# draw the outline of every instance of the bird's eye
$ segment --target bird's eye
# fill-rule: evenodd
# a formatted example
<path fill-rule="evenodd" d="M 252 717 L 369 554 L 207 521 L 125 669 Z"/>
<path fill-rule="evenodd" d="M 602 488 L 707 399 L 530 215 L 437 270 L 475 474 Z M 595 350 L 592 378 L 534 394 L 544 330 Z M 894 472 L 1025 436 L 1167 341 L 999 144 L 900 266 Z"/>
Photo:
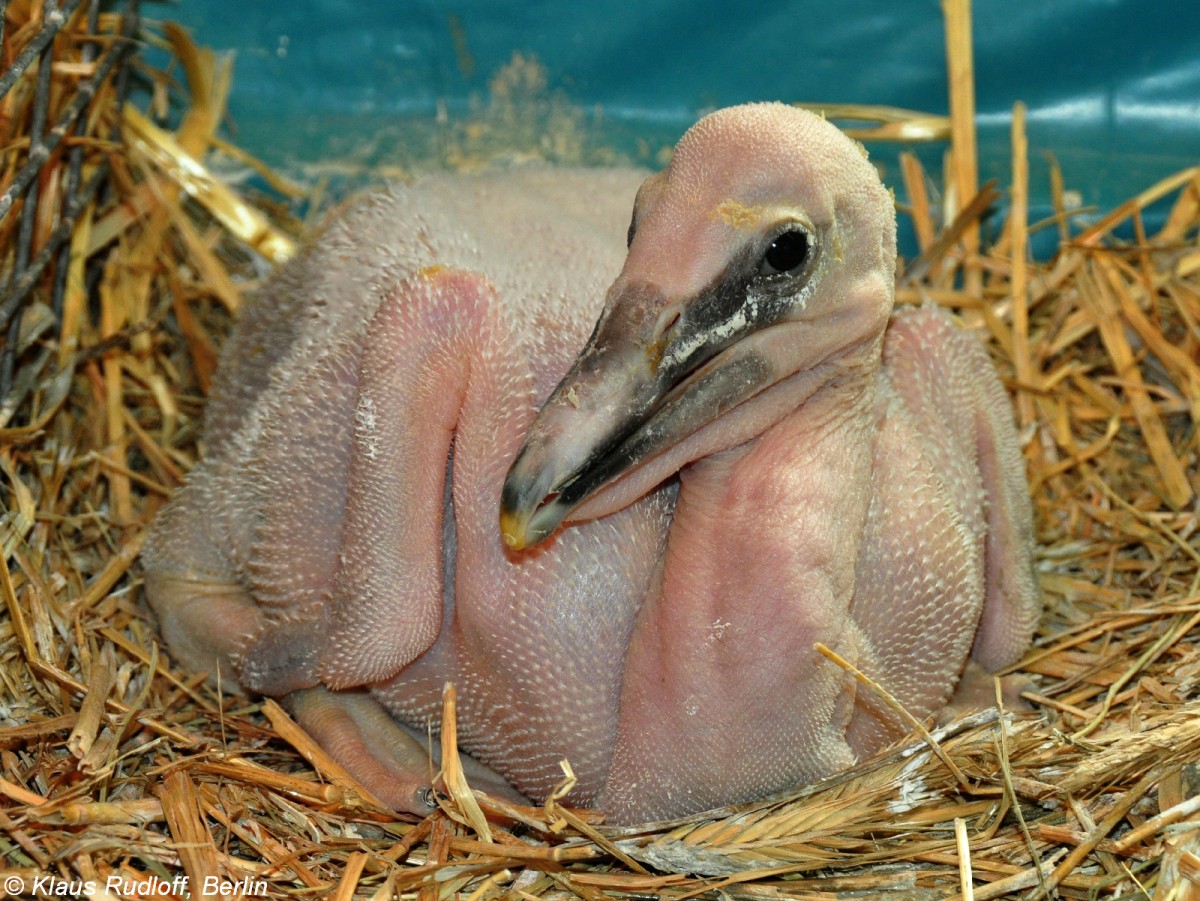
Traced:
<path fill-rule="evenodd" d="M 770 243 L 765 252 L 759 270 L 761 275 L 774 275 L 791 273 L 800 268 L 809 259 L 810 243 L 807 232 L 793 229 L 781 233 Z"/>

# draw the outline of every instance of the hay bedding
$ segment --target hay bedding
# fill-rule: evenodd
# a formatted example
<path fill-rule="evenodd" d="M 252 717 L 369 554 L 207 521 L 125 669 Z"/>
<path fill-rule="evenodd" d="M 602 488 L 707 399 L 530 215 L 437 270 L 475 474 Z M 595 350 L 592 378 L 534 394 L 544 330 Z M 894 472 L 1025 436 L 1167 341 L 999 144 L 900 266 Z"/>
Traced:
<path fill-rule="evenodd" d="M 0 312 L 18 322 L 5 339 L 0 464 L 3 488 L 0 652 L 0 849 L 8 893 L 104 895 L 109 877 L 120 882 L 111 895 L 203 895 L 207 879 L 239 892 L 338 897 L 645 899 L 898 897 L 1197 897 L 1200 883 L 1200 553 L 1196 536 L 1197 418 L 1200 411 L 1200 168 L 1181 172 L 1100 219 L 1072 216 L 1055 177 L 1056 217 L 1028 225 L 1023 110 L 1014 111 L 1011 217 L 997 241 L 981 248 L 979 218 L 996 194 L 974 176 L 968 10 L 946 5 L 952 87 L 950 160 L 941 196 L 911 156 L 900 167 L 922 253 L 900 275 L 900 301 L 944 303 L 985 336 L 1013 393 L 1035 495 L 1047 613 L 1036 644 L 1020 667 L 1032 710 L 979 714 L 792 796 L 644 829 L 605 829 L 593 815 L 556 806 L 518 810 L 475 799 L 453 771 L 444 810 L 417 824 L 381 810 L 271 703 L 221 696 L 196 677 L 171 668 L 141 605 L 137 555 L 148 523 L 197 456 L 197 428 L 221 333 L 257 275 L 253 261 L 286 258 L 299 227 L 265 204 L 249 205 L 201 165 L 214 147 L 234 153 L 215 136 L 230 72 L 170 27 L 164 33 L 190 87 L 190 107 L 170 134 L 118 98 L 112 63 L 77 129 L 68 126 L 52 149 L 39 148 L 35 64 L 0 101 L 2 191 L 13 185 L 30 154 L 47 157 L 34 201 L 15 190 L 0 231 L 6 292 Z M 47 80 L 51 126 L 121 38 L 118 17 L 100 16 L 86 51 L 87 11 L 74 2 Z M 11 0 L 3 50 L 5 69 L 39 32 L 41 4 Z M 1063 249 L 1048 265 L 1026 261 L 1030 228 L 1057 228 Z M 1161 231 L 1147 235 L 1141 211 L 1162 197 L 1173 205 Z M 75 157 L 81 186 L 109 174 L 72 206 L 61 195 Z M 174 89 L 168 75 L 146 71 L 157 105 Z M 886 111 L 884 128 L 904 130 L 903 114 Z M 57 230 L 70 250 L 45 253 Z M 1113 237 L 1115 226 L 1132 226 L 1132 241 Z M 41 253 L 45 268 L 20 279 Z M 453 760 L 453 730 L 442 735 Z"/>

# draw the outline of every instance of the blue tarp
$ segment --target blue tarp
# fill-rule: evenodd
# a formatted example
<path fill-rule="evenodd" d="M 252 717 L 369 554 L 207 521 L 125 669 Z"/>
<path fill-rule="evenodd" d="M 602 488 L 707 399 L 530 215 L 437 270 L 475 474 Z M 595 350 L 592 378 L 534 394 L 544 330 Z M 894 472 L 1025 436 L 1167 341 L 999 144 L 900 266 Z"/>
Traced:
<path fill-rule="evenodd" d="M 661 134 L 668 143 L 706 108 L 754 99 L 885 104 L 944 113 L 948 109 L 941 7 L 933 0 L 781 0 L 775 3 L 737 4 L 721 0 L 551 2 L 547 0 L 369 1 L 349 0 L 184 0 L 172 8 L 146 8 L 179 19 L 205 45 L 237 51 L 232 111 L 241 142 L 276 165 L 346 152 L 347 140 L 367 140 L 374 130 L 414 117 L 433 118 L 440 102 L 453 115 L 487 92 L 488 78 L 517 51 L 534 54 L 544 66 L 551 87 L 629 133 Z M 974 10 L 977 100 L 982 176 L 1008 181 L 1010 116 L 1013 102 L 1028 104 L 1034 200 L 1047 196 L 1043 154 L 1052 150 L 1085 203 L 1109 206 L 1183 166 L 1200 161 L 1200 5 L 1194 0 L 1057 0 L 1047 3 L 977 0 Z"/>

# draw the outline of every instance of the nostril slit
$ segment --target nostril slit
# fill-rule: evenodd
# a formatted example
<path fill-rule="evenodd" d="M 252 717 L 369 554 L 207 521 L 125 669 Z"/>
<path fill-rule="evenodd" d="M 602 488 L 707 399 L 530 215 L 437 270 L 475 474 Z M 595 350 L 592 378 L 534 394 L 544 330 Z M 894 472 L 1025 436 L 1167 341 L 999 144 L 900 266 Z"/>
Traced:
<path fill-rule="evenodd" d="M 668 319 L 663 324 L 659 330 L 658 334 L 660 338 L 670 332 L 680 320 L 680 315 L 679 311 L 674 311 Z"/>

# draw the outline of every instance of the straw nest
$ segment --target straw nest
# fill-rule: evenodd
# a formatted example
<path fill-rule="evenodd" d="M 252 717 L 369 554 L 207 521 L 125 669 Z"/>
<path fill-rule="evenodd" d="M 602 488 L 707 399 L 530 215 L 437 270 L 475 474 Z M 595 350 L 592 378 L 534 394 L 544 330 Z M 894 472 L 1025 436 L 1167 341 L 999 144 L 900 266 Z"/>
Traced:
<path fill-rule="evenodd" d="M 936 192 L 913 156 L 902 157 L 904 192 L 922 251 L 899 275 L 899 301 L 948 305 L 987 340 L 1014 399 L 1035 498 L 1046 614 L 1035 645 L 1021 665 L 1030 709 L 978 714 L 788 797 L 645 828 L 609 829 L 596 816 L 557 805 L 517 810 L 474 797 L 453 768 L 443 809 L 418 824 L 380 809 L 271 702 L 221 696 L 161 654 L 141 599 L 137 555 L 150 520 L 196 459 L 198 423 L 221 335 L 264 266 L 288 256 L 299 228 L 268 204 L 250 204 L 204 168 L 210 151 L 236 152 L 216 138 L 230 72 L 172 28 L 164 32 L 190 86 L 190 106 L 172 133 L 101 91 L 82 129 L 51 154 L 31 249 L 35 256 L 53 230 L 53 187 L 68 150 L 81 147 L 84 174 L 106 163 L 111 189 L 88 197 L 72 224 L 65 300 L 57 313 L 45 301 L 52 265 L 22 306 L 7 345 L 13 361 L 0 438 L 3 495 L 0 639 L 0 836 L 10 891 L 49 894 L 63 880 L 96 895 L 116 876 L 115 894 L 203 894 L 206 879 L 242 881 L 237 889 L 303 896 L 542 897 L 685 899 L 694 896 L 828 898 L 901 892 L 904 897 L 1195 897 L 1200 876 L 1200 642 L 1200 556 L 1196 541 L 1197 420 L 1200 413 L 1200 168 L 1181 172 L 1100 218 L 1072 215 L 1056 176 L 1054 219 L 1028 225 L 1023 111 L 1014 110 L 1011 213 L 997 241 L 981 247 L 980 218 L 998 193 L 975 185 L 969 34 L 962 4 L 947 4 L 952 98 L 949 122 L 883 111 L 884 128 L 948 130 L 952 142 L 945 186 Z M 20 86 L 3 99 L 5 185 L 29 152 L 29 91 Z M 88 65 L 71 39 L 60 37 L 50 108 L 59 109 Z M 1028 261 L 1028 233 L 1040 226 L 1059 230 L 1062 251 L 1047 265 Z M 30 3 L 10 3 L 6 61 L 21 49 Z M 1164 226 L 1148 235 L 1141 213 L 1159 199 L 1171 204 Z M 0 223 L 5 268 L 13 266 L 13 216 Z M 174 90 L 165 74 L 148 72 L 156 103 Z M 453 729 L 442 736 L 453 760 Z"/>

